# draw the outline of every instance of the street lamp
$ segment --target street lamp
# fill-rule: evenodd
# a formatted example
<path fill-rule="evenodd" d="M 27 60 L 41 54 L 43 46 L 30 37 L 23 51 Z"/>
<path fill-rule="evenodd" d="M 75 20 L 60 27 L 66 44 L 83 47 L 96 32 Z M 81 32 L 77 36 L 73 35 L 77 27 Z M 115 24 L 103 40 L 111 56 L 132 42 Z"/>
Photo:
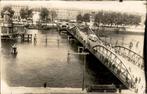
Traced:
<path fill-rule="evenodd" d="M 68 50 L 68 54 L 67 61 L 68 63 L 70 59 L 69 56 L 70 55 L 82 55 L 83 57 L 83 62 L 84 66 L 83 67 L 83 71 L 82 84 L 82 92 L 84 90 L 85 86 L 85 70 L 86 66 L 85 68 L 86 60 L 86 55 L 90 54 L 86 52 L 83 52 L 79 53 L 81 52 L 75 53 L 70 53 Z"/>

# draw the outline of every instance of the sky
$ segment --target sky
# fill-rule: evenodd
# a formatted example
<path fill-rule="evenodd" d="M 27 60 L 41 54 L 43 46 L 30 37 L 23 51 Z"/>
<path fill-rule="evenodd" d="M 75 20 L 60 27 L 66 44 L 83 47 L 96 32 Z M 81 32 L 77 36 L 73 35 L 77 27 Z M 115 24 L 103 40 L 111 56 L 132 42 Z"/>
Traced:
<path fill-rule="evenodd" d="M 2 7 L 2 5 L 17 4 L 22 5 L 26 5 L 34 7 L 40 6 L 45 7 L 55 8 L 64 9 L 80 9 L 97 10 L 116 11 L 123 12 L 134 13 L 138 13 L 145 14 L 146 12 L 146 10 L 145 1 L 125 1 L 121 3 L 117 1 L 1 1 L 0 3 Z"/>

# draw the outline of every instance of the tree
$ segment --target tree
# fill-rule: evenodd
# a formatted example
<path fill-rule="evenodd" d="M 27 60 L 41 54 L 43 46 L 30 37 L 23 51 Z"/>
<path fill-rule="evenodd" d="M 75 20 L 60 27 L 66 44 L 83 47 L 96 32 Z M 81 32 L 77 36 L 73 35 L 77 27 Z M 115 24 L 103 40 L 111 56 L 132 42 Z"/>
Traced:
<path fill-rule="evenodd" d="M 76 18 L 77 22 L 79 22 L 79 23 L 83 21 L 83 18 L 81 14 L 78 14 Z"/>
<path fill-rule="evenodd" d="M 101 25 L 99 24 L 102 23 L 103 17 L 103 11 L 101 11 L 96 14 L 94 19 L 96 20 L 94 20 L 97 26 Z"/>
<path fill-rule="evenodd" d="M 57 15 L 56 11 L 52 10 L 50 12 L 52 22 L 56 17 L 57 17 Z"/>
<path fill-rule="evenodd" d="M 86 22 L 90 22 L 90 15 L 91 14 L 87 13 L 83 15 L 83 21 Z"/>
<path fill-rule="evenodd" d="M 134 25 L 139 25 L 139 24 L 141 21 L 141 17 L 138 15 L 130 15 L 131 23 L 129 24 Z"/>
<path fill-rule="evenodd" d="M 40 20 L 44 21 L 48 21 L 49 20 L 48 15 L 49 17 L 49 12 L 47 8 L 41 8 L 40 15 Z"/>
<path fill-rule="evenodd" d="M 11 19 L 12 18 L 15 12 L 14 11 L 12 8 L 13 7 L 7 6 L 6 6 L 2 9 L 1 14 L 2 19 L 4 16 L 5 11 L 8 11 L 10 14 Z"/>
<path fill-rule="evenodd" d="M 28 17 L 32 17 L 33 15 L 33 9 L 29 9 L 28 12 Z"/>
<path fill-rule="evenodd" d="M 22 8 L 20 11 L 20 15 L 22 19 L 26 19 L 30 17 L 32 17 L 33 13 L 33 10 L 28 8 L 29 7 L 25 8 Z"/>

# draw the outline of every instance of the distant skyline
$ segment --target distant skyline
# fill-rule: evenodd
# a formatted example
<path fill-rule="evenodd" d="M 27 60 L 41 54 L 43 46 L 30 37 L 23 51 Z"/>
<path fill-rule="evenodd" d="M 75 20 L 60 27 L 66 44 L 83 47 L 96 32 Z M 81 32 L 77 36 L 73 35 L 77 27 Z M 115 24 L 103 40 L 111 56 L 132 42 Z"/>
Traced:
<path fill-rule="evenodd" d="M 6 1 L 1 1 L 0 4 L 1 7 L 7 5 L 25 5 L 33 7 L 44 7 L 51 8 L 68 9 L 81 9 L 99 11 L 97 10 L 113 11 L 123 12 L 132 13 L 138 13 L 145 14 L 146 12 L 146 10 L 145 1 L 129 1 L 123 0 L 125 1 L 121 3 L 117 1 L 120 1 L 118 0 L 114 1 L 8 1 L 10 2 Z"/>

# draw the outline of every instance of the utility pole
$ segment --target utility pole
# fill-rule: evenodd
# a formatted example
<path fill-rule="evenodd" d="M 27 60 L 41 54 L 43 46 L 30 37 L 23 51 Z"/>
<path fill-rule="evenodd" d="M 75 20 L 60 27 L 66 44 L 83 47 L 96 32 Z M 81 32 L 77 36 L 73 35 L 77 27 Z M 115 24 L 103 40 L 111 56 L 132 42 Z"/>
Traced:
<path fill-rule="evenodd" d="M 124 46 L 124 37 L 122 37 L 122 46 Z"/>
<path fill-rule="evenodd" d="M 86 62 L 86 57 L 87 56 L 83 55 L 83 65 L 84 63 L 83 68 L 83 74 L 82 87 L 82 92 L 84 90 L 85 86 L 85 74 L 86 64 L 85 66 Z"/>

